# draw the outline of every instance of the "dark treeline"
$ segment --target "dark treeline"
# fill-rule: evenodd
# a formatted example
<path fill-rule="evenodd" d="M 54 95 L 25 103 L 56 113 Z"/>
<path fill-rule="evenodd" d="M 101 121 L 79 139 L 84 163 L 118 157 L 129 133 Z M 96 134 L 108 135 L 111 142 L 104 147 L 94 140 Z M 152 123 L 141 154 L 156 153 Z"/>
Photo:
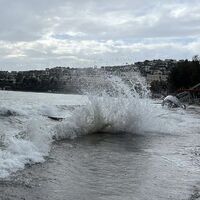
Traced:
<path fill-rule="evenodd" d="M 150 85 L 150 89 L 152 93 L 152 94 L 157 93 L 163 93 L 161 94 L 166 95 L 168 91 L 168 87 L 169 89 L 168 84 L 166 81 L 152 81 Z"/>
<path fill-rule="evenodd" d="M 182 61 L 178 61 L 175 67 L 171 69 L 171 71 L 168 78 L 168 84 L 169 90 L 170 92 L 174 92 L 182 88 L 187 89 L 199 83 L 200 83 L 200 64 L 199 59 L 194 59 L 191 61 L 186 60 Z"/>
<path fill-rule="evenodd" d="M 15 72 L 0 71 L 0 87 L 1 89 L 10 90 L 25 91 L 46 92 L 62 92 L 71 93 L 76 92 L 76 89 L 72 83 L 72 75 L 68 73 L 71 71 L 67 68 L 56 67 L 56 68 L 49 69 L 43 70 L 36 70 L 20 72 Z"/>
<path fill-rule="evenodd" d="M 152 93 L 157 94 L 161 94 L 166 95 L 167 93 L 176 92 L 180 89 L 188 89 L 197 84 L 200 83 L 200 60 L 198 56 L 194 56 L 193 61 L 183 60 L 178 61 L 172 60 L 167 61 L 157 60 L 140 62 L 133 65 L 116 66 L 97 68 L 74 68 L 56 67 L 51 69 L 47 68 L 44 70 L 35 70 L 19 72 L 14 71 L 12 72 L 4 71 L 0 71 L 0 89 L 25 91 L 48 92 L 77 93 L 83 85 L 88 83 L 92 85 L 96 84 L 96 85 L 100 84 L 101 80 L 98 74 L 103 74 L 105 73 L 117 75 L 123 78 L 126 77 L 129 72 L 134 71 L 138 69 L 144 77 L 148 78 L 148 74 L 156 78 L 150 81 L 151 89 Z M 169 80 L 163 79 L 162 80 L 162 76 L 167 76 Z"/>
<path fill-rule="evenodd" d="M 39 79 L 35 77 L 30 77 L 28 76 L 22 77 L 21 73 L 20 75 L 19 73 L 16 77 L 15 83 L 13 80 L 8 79 L 0 80 L 0 87 L 2 88 L 14 90 L 29 91 L 37 91 L 39 92 L 51 90 L 51 89 L 58 90 L 60 89 L 60 85 L 58 80 L 56 78 L 46 79 Z"/>

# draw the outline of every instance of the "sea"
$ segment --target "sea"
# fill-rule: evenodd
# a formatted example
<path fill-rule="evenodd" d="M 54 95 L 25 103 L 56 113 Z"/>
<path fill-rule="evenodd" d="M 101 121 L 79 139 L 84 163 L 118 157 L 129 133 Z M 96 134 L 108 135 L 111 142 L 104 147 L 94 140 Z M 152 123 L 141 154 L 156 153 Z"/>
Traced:
<path fill-rule="evenodd" d="M 186 110 L 178 108 L 163 108 L 160 100 L 152 100 L 149 96 L 149 90 L 143 79 L 137 75 L 135 81 L 125 82 L 118 77 L 106 77 L 109 87 L 84 89 L 82 95 L 4 91 L 0 91 L 0 199 L 35 199 L 42 200 L 46 199 L 61 200 L 133 200 L 168 199 L 179 200 L 183 199 L 191 200 L 200 199 L 200 106 L 188 105 Z"/>

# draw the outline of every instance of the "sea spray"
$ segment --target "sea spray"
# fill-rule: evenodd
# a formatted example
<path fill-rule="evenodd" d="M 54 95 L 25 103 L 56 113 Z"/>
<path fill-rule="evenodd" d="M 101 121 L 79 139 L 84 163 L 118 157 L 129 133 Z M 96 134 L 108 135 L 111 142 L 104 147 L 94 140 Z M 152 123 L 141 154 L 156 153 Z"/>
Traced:
<path fill-rule="evenodd" d="M 87 87 L 83 90 L 85 95 L 80 96 L 64 95 L 57 95 L 47 94 L 51 97 L 46 98 L 45 94 L 37 95 L 31 94 L 33 99 L 27 103 L 23 93 L 13 93 L 20 101 L 10 98 L 11 101 L 5 100 L 0 117 L 0 136 L 1 140 L 0 145 L 0 177 L 3 178 L 20 169 L 23 169 L 25 165 L 45 161 L 45 156 L 48 156 L 53 140 L 71 139 L 85 135 L 100 132 L 109 132 L 114 134 L 120 132 L 127 132 L 131 134 L 169 133 L 173 134 L 184 131 L 190 133 L 192 128 L 195 132 L 194 127 L 198 128 L 199 120 L 192 117 L 186 118 L 185 111 L 171 111 L 163 109 L 157 104 L 149 98 L 149 91 L 145 80 L 136 73 L 131 75 L 132 79 L 127 79 L 109 75 L 101 77 L 102 84 L 98 87 L 94 84 Z M 61 122 L 56 122 L 45 116 L 50 114 L 56 116 L 60 115 L 66 119 Z M 12 113 L 6 114 L 10 104 L 12 104 Z M 55 97 L 53 104 L 48 103 Z M 42 98 L 38 102 L 38 97 Z M 66 103 L 63 102 L 66 97 Z"/>
<path fill-rule="evenodd" d="M 143 133 L 147 131 L 153 127 L 157 130 L 161 127 L 161 123 L 165 124 L 165 121 L 160 121 L 158 127 L 158 119 L 155 119 L 157 112 L 157 107 L 153 106 L 152 100 L 149 99 L 149 91 L 147 87 L 146 83 L 143 78 L 139 79 L 140 76 L 136 73 L 134 78 L 135 82 L 129 80 L 125 82 L 121 78 L 113 76 L 104 77 L 105 81 L 107 84 L 105 88 L 99 88 L 96 91 L 93 87 L 91 92 L 87 92 L 88 98 L 88 103 L 84 106 L 80 108 L 75 110 L 71 117 L 66 119 L 60 124 L 55 127 L 55 138 L 58 139 L 74 138 L 82 135 L 91 134 L 97 132 L 110 132 L 115 133 L 120 132 L 139 133 Z"/>

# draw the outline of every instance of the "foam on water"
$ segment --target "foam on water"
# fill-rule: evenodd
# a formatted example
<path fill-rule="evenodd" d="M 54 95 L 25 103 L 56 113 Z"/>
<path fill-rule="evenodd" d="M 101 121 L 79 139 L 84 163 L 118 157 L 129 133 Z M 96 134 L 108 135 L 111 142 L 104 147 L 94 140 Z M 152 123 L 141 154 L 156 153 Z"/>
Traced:
<path fill-rule="evenodd" d="M 105 89 L 94 93 L 102 94 L 100 96 L 88 94 L 89 101 L 87 105 L 76 110 L 70 118 L 68 118 L 60 124 L 55 127 L 55 138 L 59 139 L 74 138 L 79 136 L 103 131 L 115 133 L 120 132 L 128 132 L 134 134 L 143 134 L 146 132 L 165 132 L 172 133 L 173 129 L 177 129 L 177 124 L 172 122 L 174 124 L 170 126 L 170 121 L 167 125 L 166 122 L 165 115 L 172 114 L 167 110 L 163 110 L 160 105 L 156 105 L 149 97 L 149 93 L 146 84 L 143 78 L 139 79 L 137 75 L 137 80 L 134 84 L 131 81 L 131 87 L 124 83 L 120 78 L 116 77 L 108 77 L 107 82 L 113 87 L 109 87 L 113 90 L 105 93 Z"/>
<path fill-rule="evenodd" d="M 0 120 L 0 178 L 3 178 L 16 171 L 24 168 L 25 164 L 32 163 L 43 162 L 48 154 L 51 148 L 52 139 L 51 128 L 56 124 L 46 117 L 46 116 L 50 115 L 51 116 L 63 115 L 64 113 L 63 109 L 58 108 L 64 103 L 60 99 L 58 95 L 53 96 L 49 93 L 48 98 L 42 93 L 39 99 L 36 93 L 5 92 L 1 91 L 2 95 L 1 95 Z M 26 94 L 28 98 L 32 97 L 32 103 L 31 100 L 27 101 Z M 65 110 L 65 115 L 69 114 Z M 66 96 L 62 96 L 63 100 Z M 53 103 L 51 101 L 55 99 Z M 44 99 L 43 94 L 45 97 Z M 3 96 L 5 99 L 4 101 Z"/>
<path fill-rule="evenodd" d="M 46 126 L 45 128 L 45 121 L 40 120 L 29 120 L 31 121 L 27 122 L 26 127 L 23 131 L 13 135 L 9 135 L 9 134 L 4 137 L 2 148 L 0 151 L 0 177 L 2 178 L 7 176 L 12 172 L 14 172 L 20 169 L 23 169 L 25 164 L 30 163 L 44 162 L 44 156 L 48 155 L 50 149 L 50 145 L 52 141 L 51 136 L 49 133 L 50 132 Z"/>
<path fill-rule="evenodd" d="M 35 102 L 30 100 L 27 104 L 23 102 L 19 105 L 15 104 L 15 108 L 9 108 L 8 104 L 0 108 L 1 137 L 0 148 L 0 177 L 3 178 L 16 171 L 24 168 L 25 164 L 30 164 L 44 161 L 50 150 L 51 146 L 53 140 L 70 139 L 85 135 L 103 131 L 112 133 L 125 132 L 132 134 L 179 134 L 183 132 L 188 133 L 192 131 L 197 132 L 199 127 L 199 119 L 188 114 L 186 116 L 186 111 L 181 110 L 171 111 L 163 109 L 149 98 L 149 92 L 145 80 L 136 73 L 132 80 L 124 82 L 118 77 L 104 77 L 107 86 L 99 89 L 90 87 L 90 91 L 86 90 L 87 96 L 87 101 L 84 96 L 70 97 L 75 99 L 77 105 L 82 105 L 73 110 L 68 110 L 66 106 L 72 105 L 72 102 L 66 100 L 66 104 L 63 104 L 64 95 L 61 103 L 59 98 L 52 104 L 48 104 L 48 97 Z M 67 117 L 61 123 L 52 121 L 46 117 L 46 115 Z M 10 104 L 14 105 L 15 99 L 11 97 Z M 52 95 L 49 99 L 54 98 L 56 97 Z M 47 101 L 46 103 L 42 101 Z"/>

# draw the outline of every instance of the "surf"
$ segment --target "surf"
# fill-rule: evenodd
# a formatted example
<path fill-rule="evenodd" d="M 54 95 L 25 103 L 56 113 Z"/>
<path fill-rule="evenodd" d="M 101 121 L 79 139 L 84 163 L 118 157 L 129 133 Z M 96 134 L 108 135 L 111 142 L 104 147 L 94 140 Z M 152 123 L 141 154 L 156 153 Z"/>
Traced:
<path fill-rule="evenodd" d="M 98 87 L 94 85 L 85 84 L 81 96 L 54 95 L 50 94 L 51 98 L 46 98 L 46 94 L 40 94 L 40 96 L 33 94 L 31 102 L 22 101 L 19 105 L 13 106 L 14 113 L 7 115 L 7 109 L 2 114 L 0 121 L 2 130 L 1 134 L 0 151 L 0 177 L 4 178 L 17 171 L 24 168 L 26 164 L 32 164 L 45 161 L 51 150 L 52 143 L 58 140 L 73 139 L 95 133 L 104 133 L 121 134 L 126 133 L 130 134 L 171 133 L 178 130 L 182 131 L 179 124 L 182 123 L 181 127 L 185 123 L 180 120 L 180 110 L 178 114 L 167 110 L 163 109 L 152 100 L 150 98 L 150 92 L 144 78 L 135 72 L 132 76 L 131 80 L 109 75 L 104 76 L 102 80 L 105 83 Z M 4 107 L 8 108 L 14 101 L 13 94 L 10 98 L 10 102 L 6 101 Z M 13 93 L 17 98 L 21 100 L 24 93 Z M 49 104 L 50 100 L 54 103 Z M 188 130 L 192 131 L 189 126 Z M 40 99 L 38 102 L 38 96 Z"/>
<path fill-rule="evenodd" d="M 107 132 L 114 133 L 120 132 L 139 133 L 143 133 L 148 130 L 152 127 L 157 128 L 157 132 L 161 126 L 162 123 L 164 127 L 164 122 L 160 120 L 159 126 L 156 117 L 161 110 L 161 109 L 155 106 L 152 101 L 149 97 L 150 92 L 147 88 L 146 82 L 136 72 L 135 76 L 137 81 L 125 83 L 121 78 L 114 76 L 105 77 L 107 84 L 107 88 L 102 88 L 97 91 L 95 89 L 91 89 L 90 92 L 87 92 L 88 102 L 87 104 L 75 110 L 71 117 L 64 120 L 59 124 L 55 128 L 54 138 L 58 140 L 63 139 L 71 139 L 85 135 L 94 133 L 99 132 Z M 112 88 L 109 91 L 108 88 Z"/>

